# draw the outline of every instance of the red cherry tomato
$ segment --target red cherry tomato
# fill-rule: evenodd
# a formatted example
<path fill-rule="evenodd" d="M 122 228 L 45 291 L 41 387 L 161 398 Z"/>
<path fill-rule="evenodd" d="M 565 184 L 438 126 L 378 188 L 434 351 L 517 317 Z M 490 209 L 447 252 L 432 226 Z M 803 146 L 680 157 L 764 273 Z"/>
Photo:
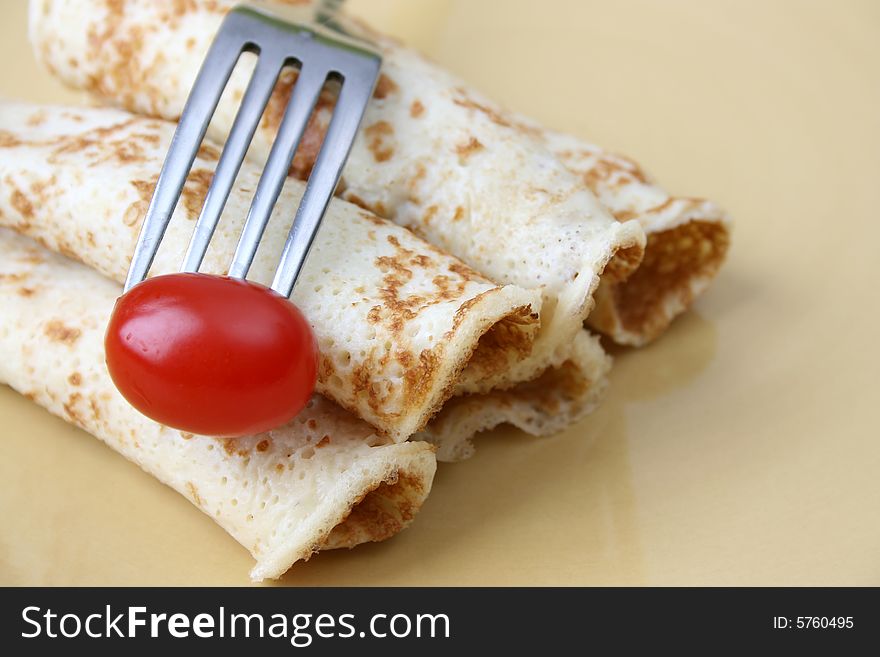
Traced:
<path fill-rule="evenodd" d="M 117 300 L 105 337 L 106 362 L 112 379 L 123 396 L 143 414 L 163 424 L 192 433 L 222 436 L 238 436 L 257 433 L 276 427 L 291 419 L 305 406 L 314 389 L 317 370 L 317 345 L 310 327 L 296 306 L 275 292 L 257 284 L 226 277 L 187 273 L 153 277 L 135 286 Z"/>

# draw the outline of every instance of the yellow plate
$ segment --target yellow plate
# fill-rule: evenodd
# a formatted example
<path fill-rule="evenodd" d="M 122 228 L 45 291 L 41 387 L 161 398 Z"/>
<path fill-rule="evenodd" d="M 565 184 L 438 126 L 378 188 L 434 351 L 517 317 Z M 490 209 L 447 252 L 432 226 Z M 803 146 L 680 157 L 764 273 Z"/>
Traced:
<path fill-rule="evenodd" d="M 352 10 L 412 43 L 504 104 L 636 158 L 675 192 L 710 196 L 730 210 L 737 221 L 730 261 L 712 289 L 662 340 L 647 349 L 619 354 L 609 397 L 591 418 L 561 435 L 541 441 L 504 429 L 480 438 L 475 459 L 439 469 L 434 491 L 412 528 L 387 543 L 321 555 L 293 568 L 283 582 L 296 584 L 880 584 L 880 420 L 877 287 L 880 277 L 880 6 L 872 0 L 840 2 L 703 0 L 550 1 L 366 0 L 351 3 Z M 105 446 L 0 386 L 0 584 L 245 584 L 250 556 L 206 516 Z M 75 99 L 37 69 L 27 52 L 24 2 L 5 2 L 0 11 L 0 95 L 47 101 Z"/>

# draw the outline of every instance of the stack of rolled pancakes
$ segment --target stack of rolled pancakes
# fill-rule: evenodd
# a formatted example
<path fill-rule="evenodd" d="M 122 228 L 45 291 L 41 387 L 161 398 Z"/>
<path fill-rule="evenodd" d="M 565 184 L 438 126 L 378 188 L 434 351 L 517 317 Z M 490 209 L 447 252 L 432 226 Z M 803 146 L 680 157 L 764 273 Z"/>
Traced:
<path fill-rule="evenodd" d="M 622 345 L 642 345 L 658 337 L 710 282 L 726 256 L 729 219 L 710 201 L 669 196 L 633 162 L 510 113 L 418 54 L 344 16 L 338 19 L 379 45 L 384 57 L 382 72 L 342 178 L 292 298 L 310 321 L 321 347 L 317 393 L 299 417 L 268 433 L 231 439 L 192 435 L 152 422 L 130 407 L 113 386 L 104 365 L 103 332 L 124 277 L 170 139 L 195 75 L 232 0 L 159 3 L 148 0 L 38 0 L 31 2 L 30 35 L 37 57 L 60 81 L 88 93 L 101 107 L 61 107 L 2 102 L 0 113 L 0 381 L 87 431 L 189 499 L 250 551 L 256 561 L 252 579 L 274 578 L 318 550 L 384 540 L 409 525 L 430 490 L 437 462 L 468 458 L 474 434 L 507 422 L 536 437 L 559 431 L 587 415 L 599 402 L 611 363 L 594 332 Z M 233 75 L 182 194 L 150 275 L 177 271 L 254 61 L 246 54 Z M 298 75 L 293 69 L 283 71 L 222 217 L 201 271 L 224 274 L 266 156 Z M 334 106 L 330 88 L 318 103 L 255 261 L 250 278 L 268 284 Z"/>

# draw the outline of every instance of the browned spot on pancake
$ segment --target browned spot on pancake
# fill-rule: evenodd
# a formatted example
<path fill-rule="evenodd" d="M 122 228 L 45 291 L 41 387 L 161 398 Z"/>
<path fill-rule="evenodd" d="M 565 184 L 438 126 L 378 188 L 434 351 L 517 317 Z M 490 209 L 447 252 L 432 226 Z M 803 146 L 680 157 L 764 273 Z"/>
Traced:
<path fill-rule="evenodd" d="M 198 158 L 211 161 L 216 161 L 220 159 L 221 152 L 218 148 L 204 141 L 200 146 L 197 154 Z"/>
<path fill-rule="evenodd" d="M 487 283 L 491 282 L 490 280 L 469 266 L 462 262 L 456 261 L 449 266 L 449 270 L 468 281 Z"/>
<path fill-rule="evenodd" d="M 425 108 L 423 104 L 417 99 L 411 103 L 410 108 L 410 116 L 414 118 L 418 118 L 422 116 L 424 112 Z"/>
<path fill-rule="evenodd" d="M 463 302 L 460 307 L 456 311 L 453 317 L 453 326 L 457 328 L 472 309 L 476 305 L 487 295 L 491 292 L 491 290 L 487 290 Z"/>
<path fill-rule="evenodd" d="M 376 415 L 386 418 L 388 414 L 382 412 L 383 404 L 388 395 L 381 395 L 379 389 L 373 384 L 373 366 L 368 360 L 353 366 L 351 372 L 351 381 L 353 393 L 356 397 L 365 397 L 368 405 Z"/>
<path fill-rule="evenodd" d="M 131 227 L 139 225 L 145 216 L 154 190 L 158 180 L 158 175 L 157 175 L 148 180 L 134 180 L 130 182 L 139 195 L 140 199 L 130 204 L 123 213 L 122 220 L 125 225 Z"/>
<path fill-rule="evenodd" d="M 188 12 L 195 11 L 198 7 L 197 3 L 193 0 L 172 0 L 171 5 L 172 15 L 177 18 L 179 18 Z"/>
<path fill-rule="evenodd" d="M 158 181 L 158 174 L 147 180 L 134 180 L 130 183 L 137 191 L 142 201 L 149 202 Z"/>
<path fill-rule="evenodd" d="M 35 294 L 35 289 L 26 287 L 22 287 L 18 289 L 18 294 L 23 297 L 29 298 Z"/>
<path fill-rule="evenodd" d="M 384 99 L 391 94 L 396 93 L 399 89 L 398 85 L 389 77 L 383 72 L 379 77 L 374 92 L 373 97 L 378 100 Z"/>
<path fill-rule="evenodd" d="M 423 163 L 417 162 L 415 165 L 415 173 L 407 180 L 406 185 L 408 191 L 407 200 L 414 205 L 419 206 L 422 204 L 417 192 L 421 181 L 425 179 L 427 172 L 426 168 Z"/>
<path fill-rule="evenodd" d="M 125 137 L 113 139 L 115 133 L 126 130 L 144 119 L 136 117 L 105 127 L 95 128 L 79 134 L 60 137 L 52 143 L 54 147 L 48 158 L 48 163 L 58 163 L 65 155 L 78 153 L 97 146 L 97 159 L 93 159 L 92 164 L 103 162 L 112 162 L 116 158 L 123 162 L 130 161 L 135 157 L 133 151 L 140 149 L 140 145 Z"/>
<path fill-rule="evenodd" d="M 594 153 L 586 152 L 587 157 L 596 158 L 592 166 L 583 172 L 583 178 L 588 187 L 595 193 L 599 193 L 603 189 L 614 189 L 631 183 L 648 183 L 648 177 L 636 163 L 620 156 L 601 153 Z"/>
<path fill-rule="evenodd" d="M 453 221 L 460 221 L 464 216 L 465 212 L 463 206 L 457 206 L 454 213 L 453 217 Z"/>
<path fill-rule="evenodd" d="M 328 127 L 331 113 L 336 101 L 336 94 L 325 85 L 318 97 L 317 103 L 298 146 L 290 171 L 294 177 L 304 180 L 310 175 Z M 281 74 L 263 116 L 260 128 L 273 134 L 277 131 L 286 110 L 299 74 L 297 70 L 285 68 Z"/>
<path fill-rule="evenodd" d="M 63 405 L 64 410 L 70 420 L 79 426 L 84 426 L 84 419 L 79 414 L 76 408 L 77 404 L 81 401 L 82 397 L 81 393 L 75 392 L 70 395 L 68 399 Z"/>
<path fill-rule="evenodd" d="M 377 225 L 387 225 L 381 218 L 385 216 L 386 209 L 381 202 L 371 205 L 359 196 L 352 192 L 346 192 L 344 197 L 347 202 L 354 204 L 372 214 L 361 214 L 362 217 Z"/>
<path fill-rule="evenodd" d="M 381 218 L 370 211 L 360 212 L 359 215 L 360 217 L 367 220 L 374 225 L 379 226 L 383 226 L 387 224 L 387 220 Z M 370 240 L 375 241 L 376 239 L 376 234 L 374 230 L 368 231 L 368 236 Z"/>
<path fill-rule="evenodd" d="M 432 220 L 440 208 L 436 204 L 431 204 L 426 210 L 422 218 L 422 222 L 425 226 L 429 226 Z"/>
<path fill-rule="evenodd" d="M 410 352 L 400 351 L 396 353 L 396 359 L 403 367 L 405 384 L 404 404 L 408 407 L 416 407 L 422 404 L 432 390 L 437 371 L 442 361 L 443 348 L 439 346 L 431 349 L 423 349 L 415 361 Z"/>
<path fill-rule="evenodd" d="M 0 130 L 0 148 L 9 148 L 16 147 L 22 144 L 21 140 L 15 135 L 11 132 L 4 130 Z"/>
<path fill-rule="evenodd" d="M 45 335 L 51 340 L 55 342 L 60 342 L 68 345 L 72 345 L 77 341 L 81 334 L 80 329 L 66 326 L 64 323 L 57 319 L 51 320 L 45 325 L 44 330 Z"/>
<path fill-rule="evenodd" d="M 326 446 L 330 444 L 331 440 L 329 435 L 325 434 L 316 444 L 315 447 L 317 448 L 321 448 Z"/>
<path fill-rule="evenodd" d="M 57 184 L 57 178 L 54 174 L 45 180 L 36 180 L 31 183 L 30 187 L 32 194 L 38 205 L 44 204 L 48 201 L 49 195 L 46 190 Z"/>
<path fill-rule="evenodd" d="M 241 441 L 236 438 L 228 438 L 224 439 L 219 439 L 223 446 L 225 452 L 230 456 L 236 455 L 244 457 L 248 456 L 249 450 L 246 446 L 242 444 L 245 441 Z"/>
<path fill-rule="evenodd" d="M 143 201 L 138 201 L 130 204 L 127 208 L 122 217 L 122 221 L 126 226 L 133 227 L 140 224 L 142 218 L 145 217 L 148 207 L 147 203 Z"/>
<path fill-rule="evenodd" d="M 379 256 L 373 261 L 383 274 L 383 281 L 379 296 L 383 302 L 384 319 L 391 331 L 396 333 L 401 331 L 405 322 L 415 317 L 414 308 L 424 304 L 425 300 L 422 296 L 415 295 L 405 298 L 400 298 L 400 289 L 413 278 L 413 272 L 408 268 L 410 257 L 415 253 L 402 247 L 396 237 L 388 235 L 388 240 L 396 249 L 396 254 L 389 256 Z"/>
<path fill-rule="evenodd" d="M 543 138 L 543 131 L 540 127 L 527 123 L 521 122 L 523 121 L 512 120 L 511 123 L 516 130 L 524 134 L 534 137 L 539 140 Z"/>
<path fill-rule="evenodd" d="M 89 402 L 93 417 L 96 420 L 100 420 L 101 415 L 100 407 L 98 401 L 94 397 L 90 397 Z"/>
<path fill-rule="evenodd" d="M 383 120 L 375 123 L 367 127 L 364 131 L 364 133 L 368 140 L 368 148 L 377 162 L 383 162 L 388 160 L 394 155 L 394 147 L 390 140 L 394 130 L 390 123 Z"/>
<path fill-rule="evenodd" d="M 382 306 L 378 305 L 371 308 L 367 315 L 367 321 L 374 324 L 380 322 L 382 313 Z"/>
<path fill-rule="evenodd" d="M 483 144 L 472 135 L 466 143 L 456 145 L 455 150 L 458 156 L 459 164 L 464 165 L 472 154 L 481 150 L 484 148 Z"/>
<path fill-rule="evenodd" d="M 204 200 L 213 178 L 213 171 L 206 169 L 194 169 L 188 176 L 181 195 L 187 219 L 196 220 L 199 214 Z"/>
<path fill-rule="evenodd" d="M 144 143 L 154 147 L 161 146 L 162 138 L 157 132 L 140 132 L 132 134 L 132 138 L 138 139 Z M 211 150 L 216 151 L 213 147 L 205 143 L 199 146 L 198 155 L 201 158 L 203 151 L 203 147 Z M 142 127 L 148 129 L 159 130 L 161 126 L 148 124 Z"/>
<path fill-rule="evenodd" d="M 149 28 L 126 15 L 125 4 L 122 0 L 106 0 L 106 16 L 91 21 L 86 31 L 87 51 L 81 54 L 84 60 L 101 62 L 99 72 L 86 76 L 85 89 L 101 97 L 114 100 L 116 104 L 131 109 L 135 108 L 138 94 L 154 99 L 165 90 L 159 86 L 161 78 L 155 73 L 156 61 L 164 61 L 165 55 L 162 50 L 145 53 L 144 36 Z M 173 27 L 177 21 L 170 21 L 166 12 L 160 12 L 159 20 Z M 160 7 L 166 7 L 167 3 L 156 3 Z"/>
<path fill-rule="evenodd" d="M 193 438 L 194 437 L 194 433 L 180 431 L 179 433 L 181 438 L 184 440 L 189 440 Z"/>
<path fill-rule="evenodd" d="M 438 299 L 444 301 L 450 300 L 460 297 L 464 290 L 467 284 L 467 280 L 457 279 L 454 284 L 450 276 L 439 274 L 432 279 L 432 282 L 438 291 Z"/>
<path fill-rule="evenodd" d="M 45 239 L 42 235 L 28 231 L 32 227 L 28 224 L 24 225 L 18 224 L 17 229 L 30 237 L 48 250 L 57 252 L 71 259 L 82 262 L 78 255 L 68 242 L 63 237 L 59 237 L 55 242 L 51 243 Z M 25 261 L 37 264 L 45 261 L 36 256 L 31 256 Z"/>
<path fill-rule="evenodd" d="M 280 463 L 276 463 L 275 467 L 276 471 L 281 472 L 283 472 L 285 468 L 284 464 Z"/>
<path fill-rule="evenodd" d="M 82 382 L 82 378 L 80 372 L 74 372 L 69 375 L 68 380 L 69 384 L 73 386 L 79 386 Z"/>
<path fill-rule="evenodd" d="M 506 127 L 510 127 L 511 123 L 499 110 L 474 100 L 466 90 L 462 88 L 456 88 L 456 96 L 452 101 L 459 106 L 477 111 L 485 115 L 489 120 L 498 125 Z"/>
<path fill-rule="evenodd" d="M 43 110 L 38 110 L 28 117 L 26 121 L 26 126 L 37 127 L 46 122 L 47 116 L 46 112 Z"/>
<path fill-rule="evenodd" d="M 296 179 L 307 180 L 310 176 L 320 150 L 329 125 L 329 114 L 335 104 L 335 100 L 328 100 L 326 93 L 322 91 L 315 111 L 310 118 L 305 131 L 297 148 L 290 172 Z"/>
<path fill-rule="evenodd" d="M 0 282 L 7 283 L 12 283 L 19 282 L 23 281 L 27 279 L 27 275 L 23 273 L 0 273 Z"/>
<path fill-rule="evenodd" d="M 269 440 L 263 439 L 257 443 L 256 448 L 257 452 L 265 452 L 269 448 L 270 444 Z"/>
<path fill-rule="evenodd" d="M 10 199 L 11 204 L 22 217 L 27 220 L 33 219 L 34 215 L 34 209 L 32 204 L 26 195 L 16 188 L 12 193 Z"/>
<path fill-rule="evenodd" d="M 317 428 L 317 424 L 316 419 L 312 418 L 307 421 L 307 426 L 308 428 L 313 430 Z"/>
<path fill-rule="evenodd" d="M 45 256 L 46 254 L 35 248 L 28 248 L 25 253 L 25 254 L 21 259 L 21 261 L 31 264 L 43 264 L 46 260 Z"/>
<path fill-rule="evenodd" d="M 319 356 L 318 380 L 323 383 L 327 383 L 335 372 L 335 367 L 331 358 L 322 353 Z"/>
<path fill-rule="evenodd" d="M 89 166 L 96 167 L 100 165 L 113 164 L 121 165 L 135 163 L 141 163 L 146 161 L 146 152 L 143 144 L 138 141 L 133 134 L 120 139 L 111 141 L 104 144 L 102 150 L 103 154 L 96 157 L 90 161 Z"/>
<path fill-rule="evenodd" d="M 199 494 L 198 490 L 195 484 L 190 481 L 186 481 L 186 488 L 192 500 L 196 505 L 200 507 L 203 505 L 203 501 Z"/>
<path fill-rule="evenodd" d="M 77 251 L 73 247 L 70 242 L 63 238 L 60 238 L 56 241 L 55 246 L 56 250 L 61 254 L 70 259 L 82 262 L 82 260 Z"/>

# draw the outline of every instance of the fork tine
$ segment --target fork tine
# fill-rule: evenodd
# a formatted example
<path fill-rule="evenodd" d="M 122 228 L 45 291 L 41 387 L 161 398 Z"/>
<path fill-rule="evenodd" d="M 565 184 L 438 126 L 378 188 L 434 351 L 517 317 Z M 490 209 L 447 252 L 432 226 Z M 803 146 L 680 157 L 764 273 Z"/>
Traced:
<path fill-rule="evenodd" d="M 144 279 L 154 258 L 209 123 L 240 54 L 244 44 L 233 31 L 226 31 L 221 27 L 205 58 L 184 108 L 161 171 L 140 232 L 124 287 L 125 292 Z"/>
<path fill-rule="evenodd" d="M 185 272 L 194 272 L 198 271 L 218 222 L 255 131 L 271 95 L 281 69 L 281 59 L 265 52 L 260 54 L 256 67 L 245 93 L 225 144 L 193 233 L 181 270 Z"/>
<path fill-rule="evenodd" d="M 323 216 L 337 185 L 371 93 L 378 69 L 378 62 L 374 62 L 376 74 L 366 77 L 353 75 L 343 81 L 331 121 L 288 236 L 271 287 L 285 297 L 289 297 L 317 231 L 317 227 Z"/>
<path fill-rule="evenodd" d="M 261 238 L 286 178 L 297 146 L 329 72 L 325 68 L 303 66 L 299 73 L 293 92 L 253 198 L 246 221 L 228 272 L 231 277 L 244 278 L 250 268 Z"/>

